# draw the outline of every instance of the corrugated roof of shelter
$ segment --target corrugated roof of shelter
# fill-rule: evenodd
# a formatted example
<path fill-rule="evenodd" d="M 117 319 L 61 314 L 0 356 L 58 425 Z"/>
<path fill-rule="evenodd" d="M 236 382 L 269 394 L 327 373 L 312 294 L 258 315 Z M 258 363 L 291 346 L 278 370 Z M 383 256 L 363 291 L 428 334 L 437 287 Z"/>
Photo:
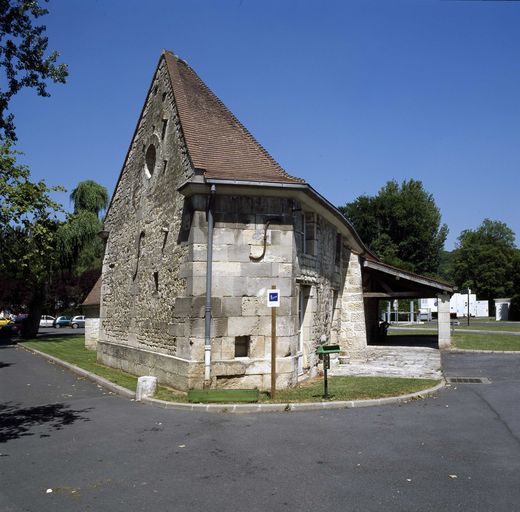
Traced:
<path fill-rule="evenodd" d="M 86 306 L 92 306 L 100 304 L 101 294 L 101 278 L 100 276 L 94 285 L 81 305 Z"/>
<path fill-rule="evenodd" d="M 302 179 L 291 176 L 279 165 L 236 118 L 221 101 L 203 82 L 187 63 L 170 52 L 165 51 L 164 55 L 167 65 L 184 136 L 190 157 L 195 168 L 205 169 L 207 178 L 264 182 L 291 183 L 305 183 Z"/>

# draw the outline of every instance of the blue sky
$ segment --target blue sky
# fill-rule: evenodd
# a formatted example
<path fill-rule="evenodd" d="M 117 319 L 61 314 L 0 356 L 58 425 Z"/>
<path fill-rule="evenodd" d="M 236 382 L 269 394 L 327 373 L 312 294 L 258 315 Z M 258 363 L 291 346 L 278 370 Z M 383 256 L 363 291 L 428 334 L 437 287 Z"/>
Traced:
<path fill-rule="evenodd" d="M 292 174 L 303 178 L 333 203 L 340 206 L 362 194 L 374 195 L 389 180 L 419 179 L 433 195 L 450 230 L 446 247 L 450 251 L 462 229 L 476 228 L 485 217 L 506 222 L 520 239 L 519 191 L 520 187 L 520 2 L 497 1 L 363 0 L 324 1 L 238 0 L 50 0 L 45 19 L 50 49 L 57 49 L 71 72 L 67 85 L 50 86 L 51 98 L 41 99 L 32 91 L 21 92 L 12 103 L 23 161 L 29 165 L 34 177 L 65 186 L 70 192 L 79 181 L 92 178 L 113 191 L 150 82 L 162 49 L 169 49 L 185 59 L 282 166 Z M 68 193 L 57 196 L 69 208 Z"/>

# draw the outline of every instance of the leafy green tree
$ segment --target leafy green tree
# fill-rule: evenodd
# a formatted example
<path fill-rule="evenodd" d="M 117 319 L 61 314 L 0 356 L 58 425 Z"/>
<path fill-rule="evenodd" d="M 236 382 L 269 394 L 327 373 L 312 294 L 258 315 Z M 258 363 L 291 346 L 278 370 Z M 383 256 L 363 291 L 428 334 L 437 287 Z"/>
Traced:
<path fill-rule="evenodd" d="M 49 196 L 52 191 L 64 190 L 60 187 L 48 187 L 44 181 L 31 182 L 28 167 L 18 164 L 16 159 L 19 153 L 13 150 L 9 142 L 2 142 L 0 146 L 0 242 L 2 249 L 0 253 L 0 279 L 4 280 L 16 281 L 20 293 L 25 293 L 29 312 L 29 317 L 24 334 L 28 336 L 36 334 L 47 284 L 55 259 L 55 238 L 59 223 L 56 215 L 62 207 Z M 4 302 L 9 298 L 3 296 Z"/>
<path fill-rule="evenodd" d="M 363 241 L 386 263 L 415 272 L 435 275 L 438 271 L 441 254 L 448 231 L 446 224 L 441 224 L 441 214 L 431 194 L 424 190 L 422 182 L 412 179 L 399 184 L 394 180 L 387 182 L 374 197 L 363 195 L 339 209 L 352 223 Z"/>
<path fill-rule="evenodd" d="M 74 206 L 73 213 L 69 215 L 66 221 L 60 228 L 58 234 L 58 246 L 63 266 L 69 269 L 76 275 L 91 270 L 101 270 L 101 262 L 104 248 L 101 240 L 98 235 L 102 228 L 102 223 L 100 215 L 108 206 L 109 197 L 106 188 L 92 180 L 88 180 L 79 183 L 70 196 Z"/>
<path fill-rule="evenodd" d="M 46 56 L 48 39 L 45 35 L 46 25 L 36 25 L 36 20 L 49 12 L 40 6 L 38 0 L 0 0 L 0 67 L 4 75 L 0 81 L 1 86 L 0 91 L 0 139 L 7 139 L 16 140 L 14 120 L 14 115 L 8 112 L 10 100 L 23 88 L 34 88 L 39 96 L 48 97 L 47 82 L 64 83 L 69 72 L 65 64 L 57 64 L 58 54 L 55 50 Z"/>
<path fill-rule="evenodd" d="M 491 300 L 498 297 L 510 296 L 514 291 L 514 270 L 518 256 L 518 250 L 515 246 L 515 236 L 513 231 L 503 222 L 485 219 L 476 230 L 464 230 L 458 238 L 458 244 L 454 252 L 453 273 L 455 284 L 462 288 L 471 288 L 480 298 Z"/>
<path fill-rule="evenodd" d="M 12 142 L 17 140 L 13 114 L 9 112 L 10 101 L 23 88 L 35 89 L 38 95 L 48 97 L 47 82 L 64 83 L 68 74 L 67 65 L 57 64 L 58 52 L 47 53 L 48 39 L 45 35 L 46 26 L 37 24 L 36 20 L 47 13 L 38 0 L 0 0 L 0 221 L 0 241 L 2 249 L 0 256 L 0 301 L 8 301 L 5 290 L 16 288 L 16 299 L 28 307 L 29 317 L 24 329 L 24 335 L 28 337 L 36 334 L 50 274 L 55 262 L 55 237 L 59 222 L 55 215 L 62 207 L 50 198 L 50 193 L 62 189 L 58 187 L 48 187 L 44 181 L 32 182 L 28 168 L 17 163 L 18 152 L 14 150 Z"/>

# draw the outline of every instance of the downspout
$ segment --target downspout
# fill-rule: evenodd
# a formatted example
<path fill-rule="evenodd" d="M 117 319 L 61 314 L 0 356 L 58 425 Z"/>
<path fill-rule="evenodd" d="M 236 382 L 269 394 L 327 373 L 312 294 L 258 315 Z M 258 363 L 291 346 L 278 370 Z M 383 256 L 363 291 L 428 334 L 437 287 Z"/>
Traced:
<path fill-rule="evenodd" d="M 212 309 L 211 304 L 212 294 L 212 253 L 214 222 L 214 202 L 216 191 L 215 185 L 211 185 L 207 214 L 208 227 L 207 250 L 206 285 L 205 323 L 204 365 L 204 388 L 210 387 L 211 383 L 211 315 Z"/>

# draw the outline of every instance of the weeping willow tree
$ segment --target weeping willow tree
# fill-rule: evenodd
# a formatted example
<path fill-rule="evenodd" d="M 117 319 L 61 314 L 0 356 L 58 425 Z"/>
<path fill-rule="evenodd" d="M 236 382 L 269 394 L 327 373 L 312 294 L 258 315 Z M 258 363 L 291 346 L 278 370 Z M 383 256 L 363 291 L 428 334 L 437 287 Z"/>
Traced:
<path fill-rule="evenodd" d="M 98 235 L 102 228 L 101 214 L 107 208 L 109 200 L 106 188 L 92 180 L 88 180 L 79 183 L 71 193 L 70 198 L 74 206 L 73 213 L 69 215 L 66 221 L 60 228 L 58 232 L 58 248 L 63 268 L 70 270 L 76 275 L 80 275 L 86 271 L 101 270 L 101 265 L 103 254 L 103 244 Z"/>

